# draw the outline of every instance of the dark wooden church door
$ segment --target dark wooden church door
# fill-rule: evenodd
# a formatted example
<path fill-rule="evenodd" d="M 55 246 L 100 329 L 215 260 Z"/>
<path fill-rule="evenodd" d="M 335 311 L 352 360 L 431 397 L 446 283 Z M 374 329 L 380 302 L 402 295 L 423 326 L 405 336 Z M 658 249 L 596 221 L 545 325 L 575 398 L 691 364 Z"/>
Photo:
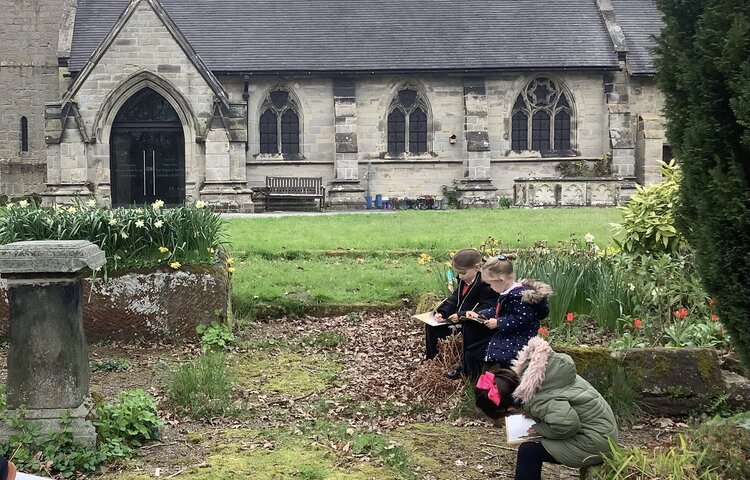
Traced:
<path fill-rule="evenodd" d="M 113 206 L 141 205 L 159 200 L 163 201 L 168 205 L 177 205 L 184 202 L 185 192 L 184 141 L 182 125 L 174 109 L 164 98 L 152 89 L 146 88 L 134 95 L 122 108 L 118 114 L 113 125 L 110 146 L 112 200 Z"/>

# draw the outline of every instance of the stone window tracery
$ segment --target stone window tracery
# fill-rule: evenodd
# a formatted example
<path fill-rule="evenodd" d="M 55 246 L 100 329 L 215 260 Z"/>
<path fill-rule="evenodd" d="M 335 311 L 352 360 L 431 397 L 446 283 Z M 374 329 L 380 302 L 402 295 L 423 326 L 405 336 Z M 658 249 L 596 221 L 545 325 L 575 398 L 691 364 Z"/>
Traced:
<path fill-rule="evenodd" d="M 270 91 L 263 104 L 259 123 L 260 135 L 260 154 L 283 154 L 284 158 L 291 159 L 301 158 L 300 151 L 300 127 L 299 108 L 289 92 L 282 89 Z"/>
<path fill-rule="evenodd" d="M 565 94 L 557 82 L 548 78 L 540 77 L 531 81 L 518 96 L 513 107 L 511 122 L 511 151 L 533 150 L 545 153 L 570 153 L 571 147 L 573 110 Z"/>
<path fill-rule="evenodd" d="M 428 108 L 426 103 L 415 88 L 405 87 L 396 94 L 388 110 L 387 125 L 387 138 L 388 142 L 387 151 L 389 155 L 411 154 L 416 155 L 428 153 Z"/>

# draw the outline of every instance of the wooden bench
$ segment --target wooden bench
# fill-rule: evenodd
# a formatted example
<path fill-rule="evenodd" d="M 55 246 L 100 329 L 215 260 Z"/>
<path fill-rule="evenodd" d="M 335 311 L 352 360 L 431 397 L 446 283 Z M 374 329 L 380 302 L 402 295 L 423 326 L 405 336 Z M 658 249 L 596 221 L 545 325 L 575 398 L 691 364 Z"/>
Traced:
<path fill-rule="evenodd" d="M 322 177 L 277 177 L 267 176 L 264 190 L 264 194 L 266 198 L 266 211 L 268 211 L 271 202 L 271 198 L 315 198 L 319 199 L 319 209 L 321 209 L 325 201 L 325 186 L 323 188 Z"/>

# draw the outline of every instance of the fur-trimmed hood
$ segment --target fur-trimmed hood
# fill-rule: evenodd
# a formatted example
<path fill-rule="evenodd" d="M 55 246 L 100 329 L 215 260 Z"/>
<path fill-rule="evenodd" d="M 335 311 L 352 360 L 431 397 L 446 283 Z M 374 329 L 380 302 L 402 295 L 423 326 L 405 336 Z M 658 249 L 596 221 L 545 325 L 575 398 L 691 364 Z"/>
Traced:
<path fill-rule="evenodd" d="M 526 346 L 519 352 L 511 367 L 520 377 L 520 383 L 513 394 L 514 398 L 524 404 L 529 402 L 539 390 L 557 388 L 574 383 L 577 375 L 574 362 L 568 355 L 555 353 L 547 342 L 540 335 L 530 339 Z"/>
<path fill-rule="evenodd" d="M 524 290 L 521 293 L 521 299 L 523 303 L 532 304 L 538 304 L 554 294 L 554 292 L 550 285 L 534 279 L 526 278 L 519 282 L 524 286 Z"/>

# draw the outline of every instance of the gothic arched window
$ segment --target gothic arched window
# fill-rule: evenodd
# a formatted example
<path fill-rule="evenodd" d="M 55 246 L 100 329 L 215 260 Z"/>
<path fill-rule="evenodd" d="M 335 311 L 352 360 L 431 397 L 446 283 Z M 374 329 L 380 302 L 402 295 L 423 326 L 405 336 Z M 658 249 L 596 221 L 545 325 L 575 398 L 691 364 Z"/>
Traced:
<path fill-rule="evenodd" d="M 571 121 L 573 112 L 569 102 L 564 92 L 556 82 L 548 78 L 536 78 L 530 82 L 518 96 L 513 108 L 511 120 L 511 147 L 512 151 L 533 150 L 544 152 L 569 153 L 571 149 L 572 126 Z"/>
<path fill-rule="evenodd" d="M 300 158 L 300 128 L 299 109 L 288 91 L 278 89 L 270 92 L 262 106 L 259 124 L 260 134 L 260 154 L 283 154 L 285 158 Z"/>
<path fill-rule="evenodd" d="M 26 116 L 22 116 L 20 120 L 20 142 L 21 152 L 28 152 L 29 148 L 28 125 L 28 120 Z"/>
<path fill-rule="evenodd" d="M 425 154 L 428 150 L 428 107 L 417 91 L 411 88 L 405 88 L 398 92 L 390 106 L 387 121 L 388 154 L 392 155 L 409 154 Z"/>

